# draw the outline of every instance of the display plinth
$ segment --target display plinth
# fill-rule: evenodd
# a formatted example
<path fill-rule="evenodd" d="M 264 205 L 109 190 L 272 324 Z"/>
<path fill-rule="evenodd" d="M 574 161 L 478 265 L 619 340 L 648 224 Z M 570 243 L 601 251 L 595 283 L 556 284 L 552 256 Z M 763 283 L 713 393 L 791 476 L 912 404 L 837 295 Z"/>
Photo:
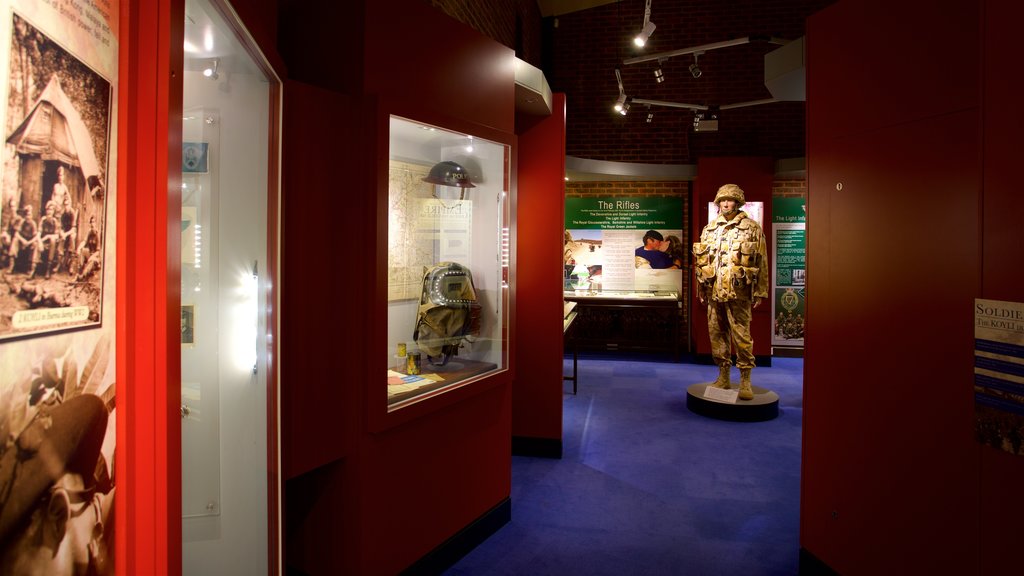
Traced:
<path fill-rule="evenodd" d="M 768 389 L 756 386 L 751 386 L 755 397 L 751 400 L 738 400 L 734 403 L 720 401 L 705 397 L 705 391 L 712 383 L 694 383 L 687 388 L 687 408 L 693 412 L 708 417 L 723 420 L 746 422 L 754 422 L 771 420 L 778 416 L 779 397 L 776 393 Z"/>

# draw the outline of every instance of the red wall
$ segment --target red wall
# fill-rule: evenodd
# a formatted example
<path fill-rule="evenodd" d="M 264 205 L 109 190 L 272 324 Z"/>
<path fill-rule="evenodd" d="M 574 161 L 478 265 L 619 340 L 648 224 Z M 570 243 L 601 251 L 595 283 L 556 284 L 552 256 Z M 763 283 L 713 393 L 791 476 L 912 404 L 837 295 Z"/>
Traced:
<path fill-rule="evenodd" d="M 117 309 L 117 436 L 116 574 L 179 574 L 181 570 L 181 511 L 179 287 L 179 263 L 180 205 L 180 165 L 184 0 L 120 1 L 118 104 Z M 269 0 L 263 0 L 259 6 L 246 2 L 238 11 L 277 73 L 283 74 L 274 47 L 276 11 Z"/>
<path fill-rule="evenodd" d="M 1014 217 L 1007 208 L 1013 196 L 1021 114 L 1014 101 L 1021 93 L 1015 58 L 995 46 L 993 38 L 1006 38 L 1021 9 L 962 0 L 943 4 L 942 11 L 927 2 L 842 1 L 808 20 L 808 302 L 805 358 L 801 545 L 840 574 L 916 573 L 995 574 L 1020 570 L 1014 547 L 1022 505 L 1005 491 L 1024 480 L 1024 461 L 976 444 L 973 423 L 973 298 L 984 297 L 1021 300 L 1020 274 L 999 269 L 1015 258 L 1021 243 L 1006 235 Z M 886 41 L 864 42 L 864 30 Z"/>
<path fill-rule="evenodd" d="M 764 231 L 768 245 L 769 266 L 773 265 L 771 243 L 771 223 L 772 191 L 774 179 L 774 163 L 772 158 L 701 158 L 697 165 L 698 176 L 693 188 L 691 241 L 698 242 L 702 230 L 707 223 L 707 204 L 714 201 L 718 188 L 724 184 L 733 183 L 743 188 L 745 200 L 764 202 Z M 707 321 L 707 307 L 700 304 L 693 289 L 694 275 L 691 267 L 688 278 L 690 288 L 691 331 L 695 352 L 710 358 L 711 350 Z M 771 357 L 771 310 L 770 301 L 766 300 L 752 311 L 751 329 L 755 356 L 763 358 Z"/>
<path fill-rule="evenodd" d="M 361 413 L 356 408 L 360 402 L 357 383 L 367 379 L 365 362 L 348 362 L 342 370 L 338 359 L 368 353 L 366 349 L 362 307 L 321 306 L 320 294 L 332 293 L 332 301 L 365 302 L 371 295 L 364 282 L 347 282 L 349 269 L 336 263 L 339 229 L 363 238 L 369 231 L 365 216 L 358 207 L 367 203 L 357 191 L 367 184 L 359 163 L 360 100 L 299 82 L 287 82 L 284 87 L 282 166 L 283 281 L 281 291 L 282 384 L 281 389 L 283 478 L 290 479 L 351 453 Z M 343 373 L 350 384 L 344 386 L 336 379 Z M 338 181 L 346 183 L 339 190 Z"/>
<path fill-rule="evenodd" d="M 512 434 L 517 437 L 562 439 L 563 342 L 562 333 L 562 256 L 565 186 L 565 94 L 554 94 L 551 114 L 519 134 L 517 213 L 515 225 L 516 267 L 514 282 L 516 287 L 517 369 L 517 376 L 513 384 Z"/>
<path fill-rule="evenodd" d="M 180 171 L 180 141 L 183 2 L 178 0 L 151 2 L 120 2 L 120 44 L 118 90 L 117 325 L 117 497 L 115 506 L 116 536 L 115 558 L 117 574 L 179 574 L 181 569 L 180 458 L 179 315 L 177 295 L 179 284 L 176 270 L 169 267 L 168 261 L 179 261 L 176 243 L 167 241 L 181 217 L 173 213 L 180 187 L 178 180 L 169 176 Z"/>
<path fill-rule="evenodd" d="M 511 490 L 511 370 L 388 414 L 382 374 L 364 359 L 378 358 L 387 345 L 386 323 L 380 318 L 386 308 L 388 118 L 393 114 L 510 144 L 514 141 L 514 52 L 416 0 L 395 0 L 342 8 L 290 5 L 282 16 L 281 40 L 285 62 L 303 80 L 286 85 L 284 128 L 285 301 L 282 382 L 286 484 L 286 565 L 314 574 L 388 574 L 400 572 L 509 498 Z M 515 365 L 514 329 L 509 344 L 510 368 Z M 341 20 L 326 19 L 323 10 L 344 12 Z M 356 250 L 346 245 L 349 238 L 359 239 Z M 324 311 L 326 301 L 345 303 Z M 334 41 L 345 36 L 341 51 Z"/>

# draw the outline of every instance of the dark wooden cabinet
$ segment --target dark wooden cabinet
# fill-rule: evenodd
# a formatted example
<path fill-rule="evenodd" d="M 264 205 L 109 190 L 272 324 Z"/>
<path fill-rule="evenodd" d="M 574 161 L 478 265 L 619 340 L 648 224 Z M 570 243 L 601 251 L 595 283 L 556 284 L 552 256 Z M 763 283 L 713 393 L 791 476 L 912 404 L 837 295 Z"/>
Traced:
<path fill-rule="evenodd" d="M 567 291 L 564 295 L 566 302 L 576 302 L 576 318 L 571 332 L 572 344 L 580 350 L 619 350 L 669 352 L 674 356 L 679 356 L 683 331 L 680 294 L 669 292 L 652 292 L 606 291 L 594 293 Z"/>

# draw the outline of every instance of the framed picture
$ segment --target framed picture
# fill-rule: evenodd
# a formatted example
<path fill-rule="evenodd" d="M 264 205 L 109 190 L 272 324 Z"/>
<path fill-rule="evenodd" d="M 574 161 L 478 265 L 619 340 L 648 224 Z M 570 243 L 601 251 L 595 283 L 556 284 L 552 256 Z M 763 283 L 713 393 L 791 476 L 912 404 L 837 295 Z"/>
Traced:
<path fill-rule="evenodd" d="M 196 319 L 195 312 L 195 304 L 182 304 L 181 309 L 181 344 L 185 347 L 191 347 L 195 345 L 195 323 Z"/>
<path fill-rule="evenodd" d="M 10 50 L 0 56 L 7 59 L 0 82 L 5 121 L 4 155 L 0 160 L 0 219 L 6 240 L 0 255 L 0 282 L 5 296 L 0 299 L 0 341 L 33 337 L 76 329 L 102 327 L 105 289 L 112 284 L 104 271 L 114 269 L 114 250 L 108 250 L 105 241 L 114 231 L 115 222 L 106 222 L 107 198 L 111 196 L 106 175 L 116 171 L 116 164 L 110 164 L 112 83 L 76 54 L 65 49 L 67 37 L 52 37 L 8 8 L 0 25 L 10 34 Z M 63 25 L 55 28 L 70 33 Z"/>
<path fill-rule="evenodd" d="M 208 143 L 204 142 L 184 142 L 182 150 L 182 173 L 208 173 Z"/>

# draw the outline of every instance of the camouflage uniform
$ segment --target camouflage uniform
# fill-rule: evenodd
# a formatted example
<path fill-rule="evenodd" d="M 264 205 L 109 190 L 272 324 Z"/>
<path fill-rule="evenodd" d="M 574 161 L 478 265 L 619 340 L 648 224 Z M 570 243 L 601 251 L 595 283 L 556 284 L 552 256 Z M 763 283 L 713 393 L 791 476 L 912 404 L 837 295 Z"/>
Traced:
<path fill-rule="evenodd" d="M 741 371 L 741 398 L 750 399 L 753 395 L 749 391 L 749 370 L 755 366 L 750 326 L 752 299 L 768 297 L 768 276 L 765 238 L 761 227 L 744 212 L 738 209 L 744 204 L 743 191 L 734 185 L 724 185 L 715 197 L 715 205 L 726 199 L 737 200 L 737 211 L 730 220 L 721 214 L 702 230 L 700 241 L 693 245 L 698 292 L 708 307 L 708 323 L 713 360 L 723 370 L 715 386 L 729 388 L 728 372 L 731 362 L 730 342 L 735 348 L 737 357 L 736 365 Z"/>

